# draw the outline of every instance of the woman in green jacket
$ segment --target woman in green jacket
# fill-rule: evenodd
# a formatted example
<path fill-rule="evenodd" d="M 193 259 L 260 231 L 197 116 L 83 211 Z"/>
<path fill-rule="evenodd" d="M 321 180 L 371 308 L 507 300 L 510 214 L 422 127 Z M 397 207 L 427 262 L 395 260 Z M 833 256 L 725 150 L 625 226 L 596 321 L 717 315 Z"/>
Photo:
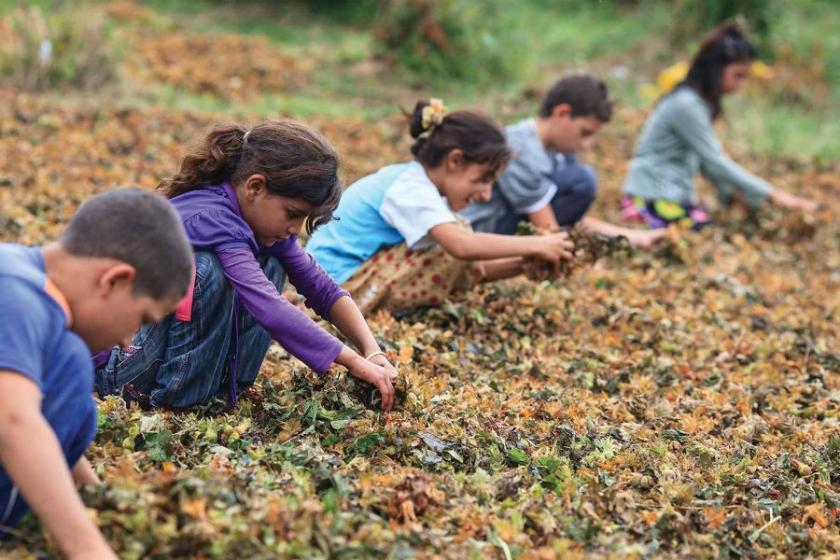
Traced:
<path fill-rule="evenodd" d="M 712 182 L 722 203 L 729 204 L 736 196 L 752 209 L 767 201 L 781 207 L 814 211 L 818 205 L 812 201 L 780 190 L 732 161 L 723 150 L 713 128 L 713 123 L 722 113 L 721 98 L 740 89 L 746 81 L 758 53 L 735 23 L 728 22 L 723 24 L 704 40 L 692 63 L 686 78 L 661 100 L 647 121 L 635 150 L 624 185 L 622 212 L 626 220 L 648 223 L 653 228 L 664 227 L 675 222 L 686 223 L 697 229 L 710 223 L 709 217 L 695 197 L 694 177 L 698 172 Z"/>

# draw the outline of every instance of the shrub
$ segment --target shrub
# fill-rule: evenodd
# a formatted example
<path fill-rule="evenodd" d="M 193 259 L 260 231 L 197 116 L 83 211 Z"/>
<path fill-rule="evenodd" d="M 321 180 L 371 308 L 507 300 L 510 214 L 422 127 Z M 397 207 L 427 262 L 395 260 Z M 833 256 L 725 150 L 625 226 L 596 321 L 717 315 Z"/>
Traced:
<path fill-rule="evenodd" d="M 772 33 L 772 24 L 776 20 L 781 7 L 778 0 L 678 0 L 674 3 L 675 9 L 675 16 L 674 37 L 683 40 L 685 36 L 698 36 L 710 30 L 725 20 L 737 17 L 743 18 L 746 22 L 752 38 L 766 55 L 770 49 L 770 37 Z"/>
<path fill-rule="evenodd" d="M 23 90 L 42 90 L 58 86 L 67 86 L 84 89 L 99 87 L 114 78 L 116 66 L 113 55 L 108 43 L 108 32 L 104 15 L 77 2 L 58 3 L 57 8 L 46 13 L 36 6 L 15 9 L 0 21 L 0 74 L 4 83 Z"/>
<path fill-rule="evenodd" d="M 499 23 L 507 9 L 516 9 L 512 0 L 496 0 L 484 2 L 474 2 L 466 0 L 387 0 L 380 8 L 375 31 L 381 54 L 394 63 L 404 67 L 426 81 L 430 80 L 455 78 L 479 83 L 508 77 L 512 74 L 510 49 L 517 41 L 511 40 L 509 28 Z"/>

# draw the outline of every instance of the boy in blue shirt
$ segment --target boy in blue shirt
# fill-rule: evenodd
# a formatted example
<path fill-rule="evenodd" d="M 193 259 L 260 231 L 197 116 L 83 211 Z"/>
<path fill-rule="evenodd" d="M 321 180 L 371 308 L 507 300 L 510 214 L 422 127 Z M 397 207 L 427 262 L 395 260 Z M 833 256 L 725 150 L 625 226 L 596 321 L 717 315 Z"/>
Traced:
<path fill-rule="evenodd" d="M 88 517 L 74 485 L 100 482 L 83 454 L 95 435 L 96 423 L 91 353 L 128 340 L 141 324 L 156 321 L 171 311 L 186 292 L 193 268 L 192 251 L 176 213 L 162 196 L 138 189 L 121 189 L 92 198 L 81 206 L 58 241 L 40 249 L 0 243 L 0 478 L 0 539 L 8 537 L 29 508 L 42 520 L 68 558 L 115 558 L 95 524 Z"/>
<path fill-rule="evenodd" d="M 576 155 L 589 147 L 595 134 L 612 117 L 612 102 L 608 97 L 606 84 L 588 73 L 575 73 L 561 78 L 546 93 L 537 116 L 506 127 L 505 135 L 513 154 L 510 162 L 494 185 L 490 200 L 473 204 L 462 211 L 461 215 L 470 221 L 474 230 L 506 235 L 515 234 L 519 221 L 529 221 L 539 228 L 555 232 L 560 226 L 571 226 L 578 223 L 586 230 L 610 236 L 625 235 L 633 245 L 644 247 L 652 245 L 664 233 L 620 227 L 585 215 L 595 198 L 596 190 L 596 177 L 592 168 L 577 161 Z"/>

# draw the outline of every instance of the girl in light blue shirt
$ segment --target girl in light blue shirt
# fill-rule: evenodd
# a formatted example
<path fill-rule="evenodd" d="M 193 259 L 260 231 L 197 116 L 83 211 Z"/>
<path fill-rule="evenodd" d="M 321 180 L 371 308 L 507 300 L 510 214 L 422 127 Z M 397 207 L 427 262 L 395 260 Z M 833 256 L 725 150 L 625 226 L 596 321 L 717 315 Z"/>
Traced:
<path fill-rule="evenodd" d="M 410 133 L 416 140 L 411 150 L 415 161 L 388 166 L 350 186 L 343 194 L 335 215 L 338 219 L 322 227 L 313 234 L 306 248 L 329 275 L 351 293 L 363 312 L 382 307 L 402 309 L 439 303 L 455 289 L 468 287 L 475 282 L 505 278 L 524 272 L 525 257 L 534 257 L 552 262 L 570 258 L 572 245 L 564 233 L 541 236 L 513 236 L 474 232 L 454 214 L 471 202 L 488 199 L 495 179 L 511 156 L 500 128 L 483 114 L 464 110 L 447 113 L 440 100 L 419 101 L 410 118 Z"/>

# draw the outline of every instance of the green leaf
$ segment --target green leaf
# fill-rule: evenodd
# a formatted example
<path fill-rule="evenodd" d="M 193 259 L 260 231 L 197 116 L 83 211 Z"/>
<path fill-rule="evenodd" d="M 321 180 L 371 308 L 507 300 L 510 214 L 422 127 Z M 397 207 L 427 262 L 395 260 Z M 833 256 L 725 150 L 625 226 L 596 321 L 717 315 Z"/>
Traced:
<path fill-rule="evenodd" d="M 507 453 L 507 457 L 510 463 L 517 465 L 526 465 L 530 463 L 530 456 L 524 451 L 520 449 L 516 448 L 510 448 Z"/>

